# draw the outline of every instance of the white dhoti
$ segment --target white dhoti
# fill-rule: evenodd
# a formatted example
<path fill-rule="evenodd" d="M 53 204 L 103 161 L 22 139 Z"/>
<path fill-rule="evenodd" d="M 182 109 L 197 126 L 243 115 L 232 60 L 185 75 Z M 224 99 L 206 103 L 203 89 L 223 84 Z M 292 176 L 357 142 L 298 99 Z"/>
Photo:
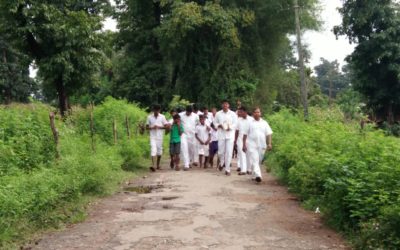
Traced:
<path fill-rule="evenodd" d="M 260 167 L 264 156 L 265 150 L 256 146 L 249 146 L 248 150 L 249 162 L 251 168 L 254 176 L 262 178 L 261 169 Z"/>
<path fill-rule="evenodd" d="M 191 162 L 193 163 L 198 161 L 195 156 L 197 151 L 197 140 L 196 140 L 194 135 L 187 135 L 188 154 L 189 159 L 189 163 Z"/>
<path fill-rule="evenodd" d="M 182 159 L 183 159 L 184 168 L 189 168 L 190 160 L 188 146 L 188 142 L 187 137 L 185 133 L 183 133 L 181 137 L 181 154 L 180 154 Z"/>
<path fill-rule="evenodd" d="M 240 167 L 241 172 L 244 173 L 247 171 L 247 159 L 246 154 L 247 153 L 243 152 L 243 142 L 240 140 L 238 140 L 237 143 L 238 162 L 238 167 Z"/>
<path fill-rule="evenodd" d="M 229 172 L 231 171 L 230 166 L 232 160 L 234 144 L 234 140 L 232 139 L 219 139 L 218 142 L 218 153 L 220 161 L 220 165 L 222 166 L 225 165 L 225 169 L 228 173 Z"/>
<path fill-rule="evenodd" d="M 201 145 L 198 141 L 197 145 L 197 149 L 198 155 L 201 155 L 207 157 L 209 156 L 209 145 Z"/>
<path fill-rule="evenodd" d="M 159 156 L 161 156 L 163 152 L 163 139 L 161 138 L 150 138 L 151 154 L 152 157 Z"/>

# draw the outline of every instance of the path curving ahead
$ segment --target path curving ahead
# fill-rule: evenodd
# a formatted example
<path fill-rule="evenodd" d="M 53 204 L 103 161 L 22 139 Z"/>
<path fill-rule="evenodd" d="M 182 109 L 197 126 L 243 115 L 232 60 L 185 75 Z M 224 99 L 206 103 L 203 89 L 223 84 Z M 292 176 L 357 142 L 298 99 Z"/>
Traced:
<path fill-rule="evenodd" d="M 256 184 L 250 180 L 248 176 L 239 176 L 234 173 L 229 177 L 214 169 L 202 170 L 195 168 L 187 172 L 177 172 L 163 167 L 165 169 L 150 175 L 146 178 L 136 180 L 129 184 L 129 188 L 111 197 L 102 200 L 92 207 L 88 218 L 85 222 L 46 236 L 32 249 L 88 249 L 121 250 L 136 249 L 140 250 L 151 249 L 296 249 L 349 249 L 344 241 L 336 233 L 322 225 L 318 215 L 301 208 L 295 198 L 287 192 L 286 188 L 279 185 L 273 177 L 266 175 L 262 184 Z M 148 186 L 155 188 L 149 193 L 137 193 L 132 191 L 148 191 L 136 186 Z"/>

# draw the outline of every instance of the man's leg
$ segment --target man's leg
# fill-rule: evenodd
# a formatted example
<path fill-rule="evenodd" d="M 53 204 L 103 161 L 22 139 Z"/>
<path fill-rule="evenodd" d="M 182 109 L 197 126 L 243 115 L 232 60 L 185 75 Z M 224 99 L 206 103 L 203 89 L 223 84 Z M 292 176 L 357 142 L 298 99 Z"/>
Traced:
<path fill-rule="evenodd" d="M 231 166 L 230 166 L 232 159 L 233 155 L 234 141 L 233 139 L 226 139 L 225 142 L 226 142 L 225 145 L 225 169 L 228 175 L 231 171 Z"/>
<path fill-rule="evenodd" d="M 187 137 L 188 153 L 189 158 L 189 162 L 195 163 L 194 162 L 196 161 L 194 155 L 195 149 L 197 146 L 196 139 L 192 137 Z"/>
<path fill-rule="evenodd" d="M 158 139 L 157 142 L 157 169 L 161 169 L 160 163 L 162 154 L 163 152 L 163 141 L 162 139 Z"/>
<path fill-rule="evenodd" d="M 157 143 L 155 139 L 151 138 L 150 139 L 151 154 L 152 162 L 152 166 L 150 168 L 151 171 L 155 171 L 156 170 L 157 154 Z"/>
<path fill-rule="evenodd" d="M 183 163 L 184 167 L 186 170 L 189 169 L 189 164 L 190 162 L 188 150 L 187 138 L 185 134 L 182 134 L 181 141 L 181 156 L 183 160 Z"/>
<path fill-rule="evenodd" d="M 241 170 L 239 174 L 242 175 L 246 174 L 247 170 L 247 163 L 246 154 L 247 153 L 243 152 L 243 144 L 242 142 L 238 142 L 237 146 L 238 152 L 238 160 L 240 164 L 240 170 Z"/>
<path fill-rule="evenodd" d="M 218 142 L 218 150 L 219 162 L 218 166 L 220 171 L 221 171 L 225 164 L 225 141 L 227 140 L 223 139 L 219 139 Z"/>
<path fill-rule="evenodd" d="M 257 182 L 261 182 L 262 178 L 262 176 L 260 166 L 260 152 L 258 148 L 251 148 L 250 150 L 252 166 L 253 166 L 253 171 L 255 178 L 255 179 Z"/>

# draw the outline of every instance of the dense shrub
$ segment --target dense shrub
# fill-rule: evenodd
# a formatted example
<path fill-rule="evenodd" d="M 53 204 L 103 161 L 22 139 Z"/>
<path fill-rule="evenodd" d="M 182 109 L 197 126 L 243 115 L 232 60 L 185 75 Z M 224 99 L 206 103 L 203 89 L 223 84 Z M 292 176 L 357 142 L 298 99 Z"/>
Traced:
<path fill-rule="evenodd" d="M 83 211 L 78 206 L 87 196 L 110 194 L 122 180 L 131 175 L 122 170 L 136 170 L 143 165 L 143 160 L 149 153 L 147 136 L 135 133 L 135 125 L 146 117 L 146 113 L 134 105 L 129 104 L 125 101 L 108 98 L 104 103 L 94 108 L 95 132 L 95 153 L 92 149 L 90 133 L 90 110 L 75 108 L 65 122 L 58 117 L 56 123 L 60 136 L 60 158 L 56 160 L 56 150 L 49 124 L 49 112 L 52 108 L 43 104 L 19 105 L 0 107 L 0 247 L 11 247 L 12 242 L 25 239 L 27 234 L 32 233 L 39 229 L 57 226 L 61 223 L 72 220 Z M 117 120 L 119 135 L 118 144 L 114 146 L 113 141 L 112 123 L 113 119 Z M 126 114 L 132 127 L 132 138 L 128 139 L 126 134 L 125 121 Z"/>
<path fill-rule="evenodd" d="M 274 129 L 274 151 L 268 156 L 268 164 L 289 186 L 290 190 L 298 195 L 307 207 L 314 208 L 319 207 L 329 224 L 354 236 L 356 247 L 363 249 L 396 249 L 400 248 L 400 184 L 400 142 L 398 138 L 385 136 L 383 132 L 368 127 L 362 132 L 356 124 L 344 123 L 344 116 L 337 109 L 327 110 L 314 109 L 311 113 L 311 118 L 309 122 L 304 122 L 301 117 L 285 110 L 267 118 Z"/>

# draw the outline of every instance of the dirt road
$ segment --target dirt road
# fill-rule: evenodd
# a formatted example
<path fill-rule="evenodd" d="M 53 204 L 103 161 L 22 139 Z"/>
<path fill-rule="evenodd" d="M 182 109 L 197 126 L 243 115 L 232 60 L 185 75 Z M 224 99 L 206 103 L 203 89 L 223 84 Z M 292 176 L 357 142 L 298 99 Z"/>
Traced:
<path fill-rule="evenodd" d="M 286 188 L 279 185 L 273 177 L 266 175 L 262 184 L 256 184 L 247 176 L 239 176 L 235 173 L 228 177 L 214 169 L 202 170 L 196 168 L 186 172 L 182 171 L 178 172 L 165 169 L 150 175 L 146 178 L 134 181 L 123 191 L 111 197 L 102 200 L 91 209 L 88 220 L 83 223 L 75 225 L 61 232 L 57 232 L 44 237 L 33 249 L 113 249 L 117 250 L 138 249 L 291 249 L 348 249 L 345 242 L 335 233 L 323 226 L 318 215 L 301 208 L 295 198 L 287 192 Z"/>

